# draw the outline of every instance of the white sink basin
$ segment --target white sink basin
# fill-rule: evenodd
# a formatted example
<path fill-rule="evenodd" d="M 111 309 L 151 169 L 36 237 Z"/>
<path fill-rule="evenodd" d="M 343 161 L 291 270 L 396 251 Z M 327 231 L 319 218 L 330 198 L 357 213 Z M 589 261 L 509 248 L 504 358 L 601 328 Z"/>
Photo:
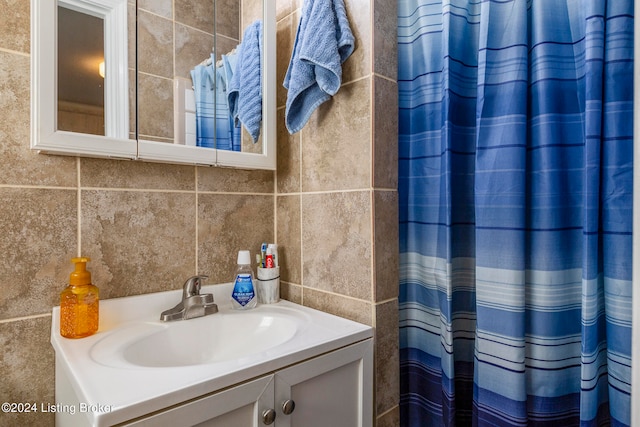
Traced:
<path fill-rule="evenodd" d="M 55 351 L 56 367 L 56 403 L 81 409 L 78 403 L 100 409 L 74 414 L 83 419 L 82 425 L 109 426 L 127 421 L 269 373 L 371 337 L 373 328 L 285 301 L 275 304 L 261 305 L 249 311 L 234 311 L 230 305 L 231 284 L 202 286 L 201 293 L 213 293 L 220 312 L 200 318 L 167 322 L 160 321 L 160 314 L 180 301 L 182 290 L 105 300 L 100 302 L 100 326 L 97 334 L 81 339 L 66 339 L 59 335 L 59 307 L 53 307 L 51 341 Z M 67 412 L 56 417 L 72 417 Z"/>
<path fill-rule="evenodd" d="M 248 357 L 265 351 L 289 340 L 294 336 L 300 325 L 305 323 L 305 319 L 291 319 L 292 312 L 285 315 L 281 313 L 229 312 L 220 312 L 200 318 L 168 322 L 134 322 L 117 329 L 95 343 L 90 352 L 91 358 L 101 364 L 113 367 L 174 367 L 214 363 Z"/>

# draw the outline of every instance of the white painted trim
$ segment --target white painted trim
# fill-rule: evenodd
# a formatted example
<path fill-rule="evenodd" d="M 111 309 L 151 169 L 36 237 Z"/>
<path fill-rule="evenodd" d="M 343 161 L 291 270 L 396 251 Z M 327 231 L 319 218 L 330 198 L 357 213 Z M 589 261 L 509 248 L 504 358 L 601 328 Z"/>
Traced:
<path fill-rule="evenodd" d="M 263 32 L 264 36 L 263 45 L 263 61 L 264 67 L 262 87 L 263 99 L 263 120 L 262 124 L 263 142 L 263 153 L 266 159 L 262 163 L 265 169 L 276 170 L 277 135 L 276 102 L 276 33 L 277 35 L 275 11 L 276 9 L 275 0 L 264 0 L 263 5 L 264 12 L 263 23 Z"/>
<path fill-rule="evenodd" d="M 167 163 L 212 166 L 216 164 L 216 155 L 219 150 L 214 149 L 163 142 L 159 142 L 147 140 L 138 140 L 138 159 L 143 161 L 162 162 Z"/>

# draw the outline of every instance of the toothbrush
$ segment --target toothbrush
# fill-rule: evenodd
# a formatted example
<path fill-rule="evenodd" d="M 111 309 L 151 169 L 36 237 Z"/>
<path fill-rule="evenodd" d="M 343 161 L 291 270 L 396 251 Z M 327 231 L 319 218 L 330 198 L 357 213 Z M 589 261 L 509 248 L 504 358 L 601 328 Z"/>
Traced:
<path fill-rule="evenodd" d="M 261 264 L 262 268 L 265 268 L 266 264 L 265 265 L 266 259 L 266 251 L 268 246 L 266 242 L 263 242 L 261 246 Z"/>

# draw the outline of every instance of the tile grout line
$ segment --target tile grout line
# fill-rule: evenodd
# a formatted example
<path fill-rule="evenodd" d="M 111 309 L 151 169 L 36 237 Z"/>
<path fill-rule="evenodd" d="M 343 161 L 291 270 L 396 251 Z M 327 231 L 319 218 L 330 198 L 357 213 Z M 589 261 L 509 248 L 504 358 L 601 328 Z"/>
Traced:
<path fill-rule="evenodd" d="M 25 316 L 18 317 L 5 319 L 0 320 L 0 324 L 3 324 L 26 320 L 42 318 L 52 317 L 52 313 L 42 313 L 44 314 L 40 314 Z"/>

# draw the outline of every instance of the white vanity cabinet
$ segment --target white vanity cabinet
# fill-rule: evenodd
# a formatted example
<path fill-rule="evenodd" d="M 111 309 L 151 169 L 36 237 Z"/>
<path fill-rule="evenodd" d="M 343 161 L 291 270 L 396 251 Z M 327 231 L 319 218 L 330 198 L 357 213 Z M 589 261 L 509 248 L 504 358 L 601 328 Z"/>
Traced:
<path fill-rule="evenodd" d="M 62 338 L 59 332 L 59 307 L 53 307 L 51 340 L 55 353 L 56 375 L 56 425 L 60 427 L 169 426 L 257 427 L 267 425 L 278 427 L 371 427 L 373 410 L 373 329 L 369 326 L 283 300 L 273 304 L 260 304 L 249 312 L 233 310 L 229 301 L 233 283 L 202 286 L 201 293 L 212 293 L 219 309 L 217 313 L 199 318 L 170 322 L 159 321 L 160 313 L 176 304 L 184 294 L 179 290 L 104 300 L 100 303 L 100 328 L 96 334 L 79 340 Z"/>
<path fill-rule="evenodd" d="M 372 367 L 373 351 L 372 338 L 351 345 L 293 365 L 269 374 L 190 401 L 123 424 L 127 426 L 191 426 L 224 427 L 258 427 L 268 425 L 279 427 L 372 427 Z"/>

